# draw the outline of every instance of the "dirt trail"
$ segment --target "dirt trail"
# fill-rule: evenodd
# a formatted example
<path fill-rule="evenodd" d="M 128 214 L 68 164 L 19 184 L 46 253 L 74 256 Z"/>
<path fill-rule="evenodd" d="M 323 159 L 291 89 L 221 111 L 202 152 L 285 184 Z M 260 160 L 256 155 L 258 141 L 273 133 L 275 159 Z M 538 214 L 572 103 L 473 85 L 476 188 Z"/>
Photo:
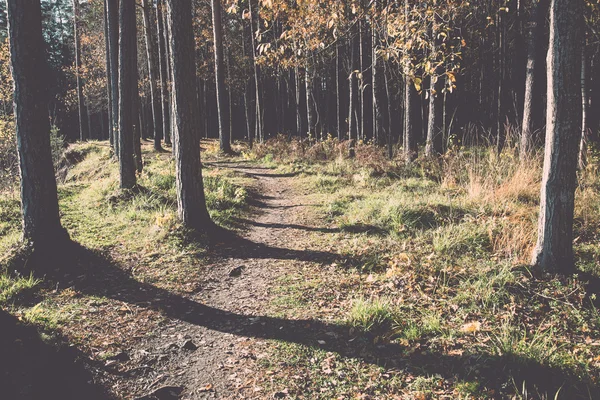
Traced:
<path fill-rule="evenodd" d="M 196 324 L 175 319 L 169 321 L 158 337 L 152 338 L 139 349 L 134 351 L 133 357 L 139 357 L 142 372 L 129 383 L 138 395 L 144 395 L 163 388 L 156 397 L 145 397 L 162 399 L 245 398 L 266 398 L 271 395 L 255 384 L 253 369 L 260 357 L 261 339 L 253 339 L 262 335 L 248 335 L 251 331 L 271 328 L 264 328 L 265 307 L 269 300 L 269 290 L 282 275 L 291 273 L 305 262 L 321 262 L 326 255 L 308 250 L 305 238 L 311 227 L 305 227 L 311 205 L 306 200 L 291 184 L 289 176 L 276 174 L 265 168 L 244 166 L 240 164 L 232 163 L 218 166 L 234 169 L 255 179 L 254 189 L 258 194 L 254 214 L 247 222 L 248 230 L 243 233 L 240 243 L 223 244 L 217 251 L 217 259 L 208 269 L 206 276 L 200 278 L 204 282 L 199 292 L 192 300 L 209 308 L 217 310 L 215 315 L 210 315 L 214 322 L 206 324 Z M 184 388 L 179 398 L 175 395 L 177 388 Z M 186 342 L 190 349 L 181 348 Z M 167 387 L 173 387 L 171 396 Z M 241 270 L 240 276 L 233 276 Z M 151 365 L 144 367 L 144 362 Z"/>

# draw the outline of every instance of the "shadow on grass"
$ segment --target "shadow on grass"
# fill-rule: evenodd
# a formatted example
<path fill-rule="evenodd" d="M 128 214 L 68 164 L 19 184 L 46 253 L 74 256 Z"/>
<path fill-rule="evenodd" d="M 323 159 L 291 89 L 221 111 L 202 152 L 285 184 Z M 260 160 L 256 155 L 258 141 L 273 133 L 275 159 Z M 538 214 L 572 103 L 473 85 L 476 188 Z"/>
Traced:
<path fill-rule="evenodd" d="M 301 230 L 309 232 L 332 233 L 364 233 L 376 235 L 383 235 L 387 234 L 387 231 L 376 226 L 364 224 L 357 224 L 345 225 L 339 228 L 334 228 L 316 227 L 292 224 L 267 223 L 263 223 L 251 220 L 237 218 L 236 222 L 242 225 L 249 225 L 257 227 L 273 229 L 284 229 Z"/>
<path fill-rule="evenodd" d="M 0 398 L 9 400 L 42 400 L 55 399 L 76 400 L 83 399 L 96 400 L 113 398 L 101 386 L 93 383 L 94 378 L 89 369 L 93 367 L 90 360 L 85 357 L 74 347 L 66 345 L 66 341 L 59 339 L 64 345 L 52 345 L 43 341 L 35 327 L 22 324 L 18 319 L 4 311 L 0 309 Z"/>
<path fill-rule="evenodd" d="M 204 305 L 193 300 L 136 280 L 108 257 L 73 243 L 65 254 L 61 270 L 45 272 L 46 280 L 59 287 L 70 287 L 89 295 L 102 296 L 158 311 L 168 317 L 216 331 L 253 338 L 268 339 L 297 344 L 336 353 L 344 357 L 358 359 L 370 364 L 386 367 L 402 368 L 414 375 L 428 377 L 437 374 L 447 379 L 477 381 L 481 386 L 499 393 L 505 393 L 507 384 L 512 386 L 512 379 L 519 390 L 525 382 L 531 393 L 547 394 L 550 399 L 560 390 L 560 398 L 570 399 L 587 398 L 600 398 L 599 388 L 566 371 L 546 366 L 532 360 L 508 356 L 496 356 L 483 352 L 470 354 L 452 355 L 427 349 L 409 349 L 397 344 L 374 345 L 372 340 L 352 335 L 348 326 L 313 319 L 297 320 L 256 315 L 246 315 L 234 313 Z M 286 249 L 276 249 L 246 242 L 237 244 L 235 258 L 249 257 L 295 259 L 328 260 L 337 255 L 320 252 L 305 252 Z M 69 372 L 58 364 L 53 371 L 61 377 L 67 377 Z"/>

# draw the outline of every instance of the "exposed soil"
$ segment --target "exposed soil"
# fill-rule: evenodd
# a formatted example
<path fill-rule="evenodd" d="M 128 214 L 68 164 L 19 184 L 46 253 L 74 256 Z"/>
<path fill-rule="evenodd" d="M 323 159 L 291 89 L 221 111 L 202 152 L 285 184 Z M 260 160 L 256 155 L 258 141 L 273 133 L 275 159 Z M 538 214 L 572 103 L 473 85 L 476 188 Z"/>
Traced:
<path fill-rule="evenodd" d="M 157 392 L 153 398 L 165 399 L 170 398 L 194 399 L 211 398 L 262 398 L 271 397 L 255 382 L 255 366 L 261 357 L 262 337 L 277 337 L 272 331 L 277 329 L 276 320 L 265 315 L 265 310 L 269 300 L 269 290 L 283 274 L 288 274 L 306 262 L 324 262 L 334 259 L 336 255 L 317 251 L 311 251 L 303 240 L 312 229 L 305 223 L 311 219 L 310 206 L 306 198 L 289 183 L 290 178 L 259 167 L 245 167 L 240 164 L 223 164 L 219 167 L 233 168 L 255 179 L 255 209 L 251 219 L 244 222 L 249 226 L 237 242 L 217 244 L 214 250 L 214 261 L 204 276 L 197 278 L 203 281 L 200 290 L 191 300 L 203 307 L 184 311 L 190 317 L 185 320 L 171 318 L 159 334 L 148 339 L 130 353 L 138 365 L 129 378 L 117 383 L 116 392 L 136 393 L 136 396 L 145 396 Z"/>

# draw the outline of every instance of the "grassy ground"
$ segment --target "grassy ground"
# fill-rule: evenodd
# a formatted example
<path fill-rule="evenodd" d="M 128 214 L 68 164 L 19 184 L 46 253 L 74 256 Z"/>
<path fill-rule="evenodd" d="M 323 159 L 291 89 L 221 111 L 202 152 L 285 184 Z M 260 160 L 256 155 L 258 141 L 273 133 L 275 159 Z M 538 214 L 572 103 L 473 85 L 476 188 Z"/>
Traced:
<path fill-rule="evenodd" d="M 288 316 L 321 318 L 349 328 L 352 339 L 382 351 L 378 360 L 364 363 L 372 352 L 347 356 L 289 343 L 278 343 L 264 364 L 274 388 L 298 398 L 333 398 L 493 398 L 546 399 L 597 398 L 600 372 L 600 314 L 596 294 L 600 288 L 595 284 L 600 274 L 598 245 L 600 195 L 595 164 L 582 173 L 577 195 L 575 244 L 579 273 L 571 277 L 548 276 L 529 268 L 528 261 L 535 243 L 541 163 L 540 156 L 520 162 L 510 150 L 498 156 L 485 150 L 453 149 L 440 163 L 421 160 L 409 169 L 397 161 L 386 161 L 382 152 L 370 146 L 359 146 L 356 161 L 339 156 L 344 153 L 343 144 L 331 141 L 309 148 L 278 141 L 257 149 L 255 156 L 286 171 L 298 171 L 297 186 L 313 193 L 321 219 L 340 229 L 338 233 L 315 235 L 314 240 L 351 260 L 283 279 L 277 287 L 271 307 Z"/>
<path fill-rule="evenodd" d="M 50 340 L 59 337 L 81 348 L 95 359 L 104 359 L 116 353 L 141 336 L 152 333 L 164 319 L 158 311 L 129 306 L 115 296 L 104 295 L 102 290 L 88 290 L 81 283 L 91 266 L 100 270 L 99 263 L 112 273 L 98 279 L 107 279 L 125 270 L 137 284 L 149 284 L 172 293 L 180 294 L 193 293 L 209 260 L 203 240 L 188 240 L 188 235 L 177 222 L 174 165 L 168 153 L 156 154 L 149 145 L 144 145 L 144 171 L 138 176 L 139 190 L 125 194 L 118 190 L 118 165 L 111 156 L 107 142 L 90 142 L 72 145 L 66 150 L 65 159 L 71 160 L 58 189 L 62 223 L 72 238 L 87 253 L 80 275 L 59 283 L 47 281 L 29 274 L 21 276 L 10 267 L 20 238 L 20 205 L 16 191 L 7 191 L 0 196 L 0 280 L 0 306 L 19 318 L 23 322 L 37 325 Z M 207 201 L 212 218 L 221 225 L 230 228 L 247 207 L 249 181 L 245 177 L 209 164 L 218 158 L 213 142 L 207 142 L 203 144 L 206 164 L 204 172 Z M 123 282 L 106 283 L 115 286 Z"/>
<path fill-rule="evenodd" d="M 535 241 L 541 157 L 519 162 L 510 150 L 498 156 L 484 149 L 453 149 L 439 162 L 421 160 L 411 167 L 386 159 L 380 149 L 360 144 L 355 161 L 346 159 L 346 146 L 331 140 L 312 146 L 278 140 L 241 156 L 294 175 L 292 181 L 299 193 L 311 193 L 311 204 L 317 204 L 313 223 L 323 230 L 310 233 L 308 247 L 339 254 L 339 261 L 325 265 L 305 265 L 274 283 L 269 313 L 286 318 L 324 321 L 331 328 L 323 348 L 272 340 L 260 362 L 263 385 L 280 397 L 320 399 L 345 398 L 467 399 L 482 398 L 553 399 L 600 398 L 600 313 L 597 299 L 600 255 L 600 184 L 595 161 L 580 176 L 576 207 L 575 244 L 579 273 L 571 277 L 547 276 L 527 266 Z M 128 194 L 118 191 L 118 170 L 106 143 L 90 143 L 71 146 L 67 154 L 73 162 L 58 187 L 63 224 L 86 254 L 80 272 L 59 281 L 13 271 L 11 258 L 19 240 L 20 220 L 18 195 L 9 191 L 0 196 L 0 290 L 0 306 L 23 322 L 39 328 L 47 341 L 67 341 L 98 362 L 107 363 L 123 349 L 160 327 L 165 318 L 159 309 L 144 304 L 162 303 L 151 296 L 194 293 L 211 257 L 202 239 L 194 240 L 177 224 L 173 167 L 168 154 L 157 154 L 144 146 L 145 169 L 138 177 L 142 189 Z M 236 229 L 236 219 L 248 208 L 251 183 L 247 177 L 220 166 L 214 142 L 204 142 L 206 196 L 212 217 L 223 226 Z"/>

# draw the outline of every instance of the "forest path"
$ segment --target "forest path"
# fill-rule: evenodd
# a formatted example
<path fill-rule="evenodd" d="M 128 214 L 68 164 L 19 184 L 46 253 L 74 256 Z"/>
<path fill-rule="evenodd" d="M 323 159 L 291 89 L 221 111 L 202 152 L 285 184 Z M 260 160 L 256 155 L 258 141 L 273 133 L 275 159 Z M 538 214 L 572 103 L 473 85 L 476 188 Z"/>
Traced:
<path fill-rule="evenodd" d="M 241 221 L 249 228 L 240 235 L 240 240 L 216 245 L 214 259 L 202 279 L 201 289 L 191 300 L 214 312 L 182 319 L 170 319 L 159 335 L 142 344 L 142 353 L 147 354 L 161 352 L 149 373 L 141 376 L 134 385 L 139 396 L 159 390 L 157 397 L 143 397 L 147 399 L 266 398 L 271 396 L 255 383 L 255 365 L 262 356 L 259 349 L 264 342 L 261 338 L 277 337 L 279 333 L 264 333 L 270 330 L 285 329 L 277 326 L 279 319 L 268 315 L 270 292 L 281 277 L 291 274 L 305 263 L 326 263 L 336 255 L 309 249 L 316 236 L 328 230 L 310 226 L 315 219 L 309 197 L 293 186 L 293 176 L 278 174 L 268 168 L 246 165 L 241 162 L 218 163 L 218 168 L 229 168 L 254 179 L 253 212 L 248 220 Z M 285 325 L 295 321 L 282 320 Z M 214 318 L 210 323 L 202 318 Z M 192 350 L 185 350 L 185 342 Z M 171 386 L 173 395 L 167 393 Z M 184 392 L 174 396 L 182 388 Z M 190 322 L 198 319 L 198 323 Z"/>

